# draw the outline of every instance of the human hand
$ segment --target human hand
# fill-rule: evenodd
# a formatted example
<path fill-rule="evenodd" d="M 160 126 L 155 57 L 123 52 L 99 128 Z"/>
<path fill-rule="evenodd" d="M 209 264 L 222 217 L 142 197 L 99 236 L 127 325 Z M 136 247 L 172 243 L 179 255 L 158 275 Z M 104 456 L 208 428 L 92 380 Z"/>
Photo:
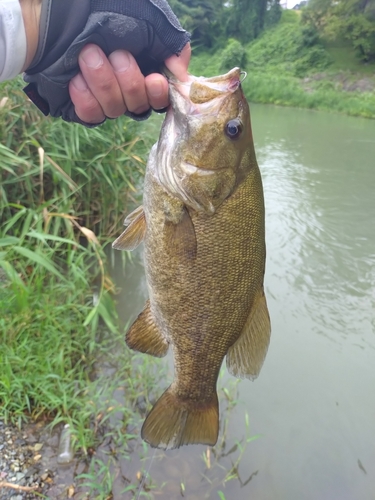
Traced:
<path fill-rule="evenodd" d="M 23 90 L 46 116 L 59 117 L 68 122 L 78 122 L 91 128 L 103 122 L 107 116 L 114 118 L 124 113 L 137 120 L 145 119 L 150 115 L 151 107 L 162 109 L 168 102 L 168 86 L 165 78 L 156 73 L 159 64 L 171 65 L 170 72 L 176 72 L 172 67 L 177 67 L 178 78 L 186 79 L 190 53 L 190 34 L 183 29 L 166 0 L 129 0 L 112 3 L 113 11 L 104 10 L 106 2 L 92 2 L 88 0 L 71 0 L 62 4 L 59 0 L 47 0 L 41 7 L 52 5 L 47 22 L 41 25 L 39 37 L 46 42 L 25 71 L 24 79 L 28 84 Z M 181 52 L 183 56 L 168 59 Z M 96 49 L 97 60 L 93 58 Z"/>
<path fill-rule="evenodd" d="M 122 115 L 127 111 L 137 114 L 141 114 L 147 111 L 150 107 L 156 110 L 165 108 L 169 104 L 168 89 L 168 82 L 162 74 L 154 73 L 144 77 L 140 70 L 136 61 L 129 51 L 117 50 L 111 53 L 107 59 L 101 48 L 93 44 L 89 44 L 81 50 L 78 61 L 81 72 L 70 80 L 69 89 L 70 97 L 75 107 L 75 111 L 79 118 L 84 122 L 93 124 L 102 122 L 106 117 L 115 118 Z M 186 81 L 188 76 L 187 70 L 190 61 L 191 51 L 190 43 L 187 43 L 179 56 L 173 55 L 164 62 L 167 67 L 180 81 Z"/>

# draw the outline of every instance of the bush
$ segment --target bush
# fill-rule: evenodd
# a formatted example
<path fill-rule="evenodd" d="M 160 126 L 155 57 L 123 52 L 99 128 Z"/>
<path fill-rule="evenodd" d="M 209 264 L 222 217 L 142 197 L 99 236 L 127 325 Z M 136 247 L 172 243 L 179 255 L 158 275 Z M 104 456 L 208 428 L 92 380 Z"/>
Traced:
<path fill-rule="evenodd" d="M 227 47 L 223 51 L 221 55 L 221 60 L 220 71 L 226 71 L 231 69 L 234 67 L 244 67 L 246 63 L 246 51 L 242 44 L 238 41 L 234 39 L 229 39 Z"/>
<path fill-rule="evenodd" d="M 275 28 L 264 32 L 260 38 L 249 45 L 248 50 L 248 64 L 255 68 L 267 68 L 284 72 L 301 77 L 311 71 L 322 70 L 326 68 L 331 62 L 330 56 L 323 46 L 319 44 L 316 30 L 291 23 L 282 23 Z"/>

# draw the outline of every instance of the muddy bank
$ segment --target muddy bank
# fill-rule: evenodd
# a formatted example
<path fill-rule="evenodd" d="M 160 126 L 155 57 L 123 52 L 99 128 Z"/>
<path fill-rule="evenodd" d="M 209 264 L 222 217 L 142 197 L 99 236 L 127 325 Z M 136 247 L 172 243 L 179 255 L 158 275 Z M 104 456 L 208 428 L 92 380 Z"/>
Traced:
<path fill-rule="evenodd" d="M 337 90 L 347 92 L 358 92 L 363 93 L 375 91 L 375 76 L 363 76 L 365 75 L 349 72 L 340 72 L 336 74 L 330 74 L 323 72 L 321 73 L 316 73 L 304 78 L 302 81 L 302 85 L 305 91 L 312 92 L 315 88 L 314 84 L 318 82 L 330 84 L 331 86 Z"/>

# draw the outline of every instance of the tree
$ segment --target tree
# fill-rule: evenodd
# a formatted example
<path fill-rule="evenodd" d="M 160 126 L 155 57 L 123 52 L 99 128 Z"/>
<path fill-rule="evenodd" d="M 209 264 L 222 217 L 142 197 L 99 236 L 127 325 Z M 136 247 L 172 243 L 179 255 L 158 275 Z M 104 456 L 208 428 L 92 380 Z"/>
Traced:
<path fill-rule="evenodd" d="M 281 16 L 280 0 L 233 0 L 230 4 L 231 8 L 226 31 L 228 35 L 237 38 L 244 43 L 248 42 L 258 37 L 266 25 L 277 23 Z"/>
<path fill-rule="evenodd" d="M 302 21 L 306 24 L 312 25 L 316 28 L 324 35 L 330 38 L 343 38 L 349 40 L 352 45 L 358 52 L 361 58 L 365 61 L 369 61 L 375 58 L 375 0 L 310 0 L 309 4 L 304 10 L 302 16 Z"/>
<path fill-rule="evenodd" d="M 196 47 L 198 46 L 211 47 L 217 42 L 223 32 L 222 26 L 223 24 L 223 13 L 225 0 L 169 0 L 170 5 L 182 24 L 182 26 L 192 34 L 192 40 Z"/>
<path fill-rule="evenodd" d="M 245 42 L 251 41 L 257 37 L 263 28 L 264 24 L 267 7 L 267 0 L 233 0 L 231 11 L 231 14 L 228 21 L 227 30 L 228 35 L 238 38 L 240 41 Z"/>
<path fill-rule="evenodd" d="M 331 0 L 310 0 L 309 4 L 302 11 L 302 22 L 314 26 L 317 30 L 321 31 L 323 30 L 329 16 L 331 12 L 333 1 Z"/>
<path fill-rule="evenodd" d="M 277 23 L 281 16 L 280 0 L 168 0 L 171 6 L 184 28 L 191 32 L 193 42 L 196 48 L 200 46 L 211 48 L 225 43 L 230 38 L 238 39 L 242 42 L 248 42 L 259 36 L 264 27 Z"/>

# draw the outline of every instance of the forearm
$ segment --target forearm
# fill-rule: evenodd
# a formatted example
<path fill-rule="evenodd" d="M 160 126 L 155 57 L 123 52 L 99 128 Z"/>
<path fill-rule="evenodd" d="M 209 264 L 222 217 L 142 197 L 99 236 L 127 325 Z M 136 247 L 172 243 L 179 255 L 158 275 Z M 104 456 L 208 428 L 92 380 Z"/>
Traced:
<path fill-rule="evenodd" d="M 13 78 L 26 69 L 30 64 L 35 54 L 38 43 L 40 9 L 42 0 L 2 0 L 0 3 L 0 81 Z"/>
<path fill-rule="evenodd" d="M 42 0 L 19 0 L 21 7 L 25 30 L 26 34 L 27 44 L 27 52 L 25 62 L 22 71 L 25 71 L 30 65 L 35 55 L 37 48 L 38 44 L 39 32 L 39 23 L 40 19 L 41 9 Z"/>

